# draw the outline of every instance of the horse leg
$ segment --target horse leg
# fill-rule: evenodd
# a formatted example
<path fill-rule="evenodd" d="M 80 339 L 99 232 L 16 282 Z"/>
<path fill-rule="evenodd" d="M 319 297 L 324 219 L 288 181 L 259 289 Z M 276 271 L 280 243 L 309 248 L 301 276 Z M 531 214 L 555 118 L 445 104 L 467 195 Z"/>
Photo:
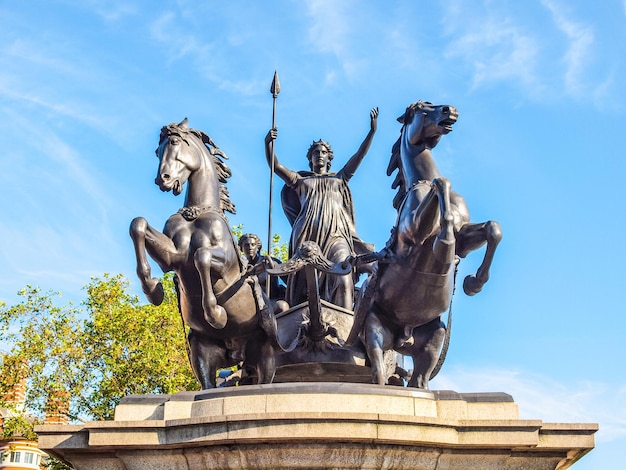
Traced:
<path fill-rule="evenodd" d="M 500 225 L 494 221 L 489 221 L 484 223 L 472 223 L 462 226 L 457 235 L 457 253 L 459 257 L 463 258 L 472 251 L 476 250 L 486 243 L 487 245 L 483 260 L 475 275 L 468 275 L 464 280 L 463 286 L 464 292 L 468 295 L 474 295 L 482 290 L 482 288 L 489 278 L 489 272 L 496 249 L 501 240 L 502 236 Z"/>
<path fill-rule="evenodd" d="M 210 273 L 213 256 L 210 249 L 206 247 L 200 247 L 194 254 L 194 263 L 200 277 L 202 292 L 202 303 L 205 319 L 211 327 L 218 329 L 222 329 L 226 326 L 227 318 L 227 314 L 224 308 L 218 304 L 213 290 Z"/>
<path fill-rule="evenodd" d="M 136 271 L 142 287 L 143 291 L 150 302 L 155 305 L 160 305 L 164 297 L 164 293 L 161 281 L 157 278 L 151 276 L 151 268 L 146 255 L 146 251 L 157 262 L 164 272 L 170 271 L 173 259 L 177 254 L 176 248 L 170 239 L 150 226 L 144 217 L 136 217 L 131 223 L 129 230 L 130 235 L 133 241 L 137 266 Z"/>
<path fill-rule="evenodd" d="M 398 351 L 402 353 L 407 353 L 413 358 L 413 371 L 407 387 L 414 387 L 422 389 L 428 389 L 428 383 L 431 375 L 436 365 L 444 339 L 445 333 L 445 327 L 439 316 L 430 322 L 413 330 L 413 336 L 414 344 L 408 348 L 403 348 Z"/>
<path fill-rule="evenodd" d="M 435 241 L 433 245 L 433 253 L 436 260 L 442 263 L 449 263 L 454 254 L 455 237 L 454 230 L 454 214 L 450 200 L 451 188 L 450 182 L 446 178 L 438 177 L 429 184 L 422 183 L 412 191 L 404 204 L 399 217 L 398 232 L 411 243 L 422 246 L 426 240 L 436 235 Z"/>
<path fill-rule="evenodd" d="M 201 385 L 202 389 L 216 388 L 216 375 L 218 368 L 227 365 L 227 352 L 225 347 L 220 346 L 216 343 L 192 330 L 188 334 L 190 361 L 195 376 Z"/>
<path fill-rule="evenodd" d="M 255 366 L 258 384 L 265 384 L 272 383 L 275 373 L 276 368 L 275 363 L 275 352 L 268 338 L 265 338 L 263 334 L 261 338 L 251 339 L 248 343 L 246 349 L 246 358 L 251 360 L 249 362 Z"/>
<path fill-rule="evenodd" d="M 376 384 L 385 385 L 387 380 L 386 375 L 386 370 L 384 356 L 384 351 L 392 348 L 388 344 L 391 333 L 382 323 L 377 315 L 370 311 L 368 314 L 363 332 L 365 346 L 370 363 L 372 374 L 372 383 Z"/>
<path fill-rule="evenodd" d="M 410 245 L 423 245 L 426 240 L 435 234 L 436 225 L 436 221 L 439 214 L 439 209 L 437 203 L 437 188 L 432 184 L 421 184 L 416 187 L 415 190 L 410 192 L 408 197 L 402 208 L 398 218 L 398 228 L 397 232 L 400 238 L 404 239 Z"/>
<path fill-rule="evenodd" d="M 453 261 L 455 253 L 455 248 L 456 240 L 454 230 L 454 217 L 451 205 L 450 198 L 451 187 L 450 182 L 445 178 L 442 177 L 433 179 L 433 185 L 437 190 L 440 214 L 440 231 L 435 240 L 433 247 L 433 252 L 436 259 L 441 262 L 447 264 Z"/>

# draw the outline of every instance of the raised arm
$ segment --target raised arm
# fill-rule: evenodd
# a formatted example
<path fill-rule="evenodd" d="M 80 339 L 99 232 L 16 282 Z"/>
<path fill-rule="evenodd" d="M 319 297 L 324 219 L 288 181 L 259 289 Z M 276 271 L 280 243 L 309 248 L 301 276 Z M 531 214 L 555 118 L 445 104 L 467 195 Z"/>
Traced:
<path fill-rule="evenodd" d="M 297 173 L 287 168 L 279 162 L 275 153 L 274 154 L 274 173 L 286 182 L 284 183 L 292 184 L 297 177 Z M 265 140 L 265 151 L 268 164 L 271 169 L 272 163 L 272 151 L 277 134 L 277 129 L 273 128 L 267 133 Z"/>
<path fill-rule="evenodd" d="M 350 158 L 341 171 L 343 172 L 345 178 L 349 179 L 353 176 L 369 149 L 375 133 L 377 129 L 378 108 L 376 107 L 370 111 L 370 130 L 356 153 Z"/>

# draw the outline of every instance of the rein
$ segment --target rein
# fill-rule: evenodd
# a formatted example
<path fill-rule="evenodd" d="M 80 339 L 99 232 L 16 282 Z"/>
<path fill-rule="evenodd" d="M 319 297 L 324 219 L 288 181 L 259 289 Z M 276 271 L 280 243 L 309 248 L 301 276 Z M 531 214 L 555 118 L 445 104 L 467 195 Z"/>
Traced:
<path fill-rule="evenodd" d="M 247 277 L 244 273 L 240 273 L 239 279 L 232 283 L 224 289 L 218 293 L 214 294 L 218 303 L 222 303 L 230 299 L 241 287 L 246 281 Z"/>
<path fill-rule="evenodd" d="M 449 276 L 449 272 L 442 274 L 437 273 L 427 272 L 420 271 L 416 269 L 411 269 L 414 273 L 424 278 L 424 283 L 430 286 L 437 287 L 441 287 L 445 286 L 448 282 Z"/>

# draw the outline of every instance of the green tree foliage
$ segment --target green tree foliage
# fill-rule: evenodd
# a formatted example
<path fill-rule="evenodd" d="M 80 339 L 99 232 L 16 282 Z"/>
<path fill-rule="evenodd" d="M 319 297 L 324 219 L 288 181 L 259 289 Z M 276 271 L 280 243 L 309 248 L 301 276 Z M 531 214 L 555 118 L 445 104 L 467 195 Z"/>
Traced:
<path fill-rule="evenodd" d="M 88 419 L 110 419 L 119 400 L 128 394 L 171 393 L 199 388 L 188 364 L 186 349 L 186 335 L 178 310 L 172 276 L 166 276 L 163 280 L 166 295 L 162 306 L 142 305 L 137 297 L 128 293 L 129 283 L 120 275 L 105 275 L 101 278 L 93 278 L 86 287 L 87 297 L 80 308 L 70 304 L 60 307 L 54 304 L 58 294 L 41 292 L 38 288 L 28 286 L 20 292 L 21 302 L 13 306 L 0 306 L 0 342 L 10 345 L 11 349 L 3 358 L 0 381 L 0 393 L 7 392 L 20 376 L 20 368 L 26 366 L 28 373 L 26 407 L 29 413 L 39 416 L 44 414 L 51 395 L 65 394 L 70 397 L 69 415 L 73 420 Z"/>
<path fill-rule="evenodd" d="M 272 250 L 271 257 L 278 259 L 283 263 L 287 261 L 289 257 L 288 254 L 288 243 L 282 243 L 280 235 L 274 233 L 272 244 Z"/>
<path fill-rule="evenodd" d="M 34 425 L 42 423 L 39 420 L 31 418 L 23 412 L 13 412 L 13 415 L 9 417 L 4 418 L 2 426 L 2 433 L 0 439 L 9 440 L 16 436 L 20 436 L 32 441 L 36 440 L 37 436 L 33 429 Z"/>
<path fill-rule="evenodd" d="M 6 393 L 27 375 L 26 413 L 29 417 L 42 418 L 50 404 L 50 396 L 70 396 L 69 410 L 64 410 L 73 421 L 111 419 L 119 399 L 130 394 L 170 394 L 185 390 L 196 390 L 198 386 L 188 362 L 186 339 L 187 330 L 180 317 L 172 274 L 164 275 L 163 282 L 166 297 L 159 307 L 141 303 L 138 297 L 129 293 L 129 283 L 122 275 L 105 275 L 100 278 L 93 278 L 85 288 L 87 298 L 78 306 L 71 303 L 60 306 L 60 294 L 29 286 L 19 292 L 22 301 L 10 307 L 0 302 L 0 346 L 6 350 L 0 357 L 0 408 L 6 405 Z M 288 249 L 278 235 L 274 235 L 271 255 L 286 262 Z M 26 429 L 33 420 L 20 421 L 16 410 L 12 428 Z M 244 230 L 242 225 L 231 228 L 235 237 L 240 237 Z"/>
<path fill-rule="evenodd" d="M 29 286 L 19 292 L 23 300 L 15 306 L 0 308 L 0 341 L 11 346 L 10 355 L 3 357 L 0 391 L 6 393 L 27 374 L 29 381 L 29 404 L 31 410 L 44 411 L 48 391 L 60 389 L 62 385 L 70 391 L 74 386 L 75 378 L 79 377 L 83 354 L 80 348 L 78 310 L 72 305 L 60 307 L 54 305 L 54 293 L 43 294 L 40 289 Z"/>
<path fill-rule="evenodd" d="M 9 412 L 3 423 L 3 439 L 18 435 L 30 439 L 36 439 L 33 426 L 41 423 L 46 411 L 58 412 L 58 397 L 69 397 L 69 403 L 61 412 L 66 413 L 71 421 L 112 419 L 115 407 L 123 396 L 134 394 L 171 394 L 186 390 L 195 390 L 199 388 L 188 363 L 186 337 L 188 330 L 183 324 L 178 310 L 176 294 L 172 274 L 162 278 L 165 294 L 164 302 L 158 307 L 140 303 L 139 298 L 129 293 L 129 283 L 122 275 L 106 275 L 94 279 L 85 287 L 86 299 L 78 306 L 73 304 L 59 305 L 60 294 L 52 291 L 43 292 L 37 287 L 28 286 L 19 292 L 20 302 L 12 307 L 0 302 L 0 347 L 8 350 L 0 353 L 0 407 Z M 25 378 L 27 382 L 25 406 L 16 406 L 11 400 L 11 391 Z M 289 247 L 275 234 L 270 255 L 283 261 L 287 260 Z M 51 458 L 44 466 L 51 470 L 72 470 L 68 465 Z M 243 233 L 243 224 L 231 229 L 237 240 Z M 57 396 L 56 405 L 49 400 Z"/>
<path fill-rule="evenodd" d="M 84 330 L 84 342 L 91 368 L 97 372 L 90 378 L 94 384 L 83 409 L 99 419 L 106 419 L 112 417 L 111 413 L 121 397 L 132 394 L 176 393 L 183 390 L 194 390 L 199 387 L 188 363 L 186 340 L 186 331 L 179 313 L 172 275 L 166 275 L 163 280 L 166 296 L 161 306 L 148 305 L 140 305 L 138 298 L 127 293 L 128 283 L 122 276 L 93 280 L 87 287 L 87 299 L 85 303 L 89 314 Z"/>
<path fill-rule="evenodd" d="M 231 226 L 231 232 L 236 240 L 240 240 L 238 239 L 243 235 L 244 231 L 244 226 L 243 224 L 239 224 L 235 226 Z"/>
<path fill-rule="evenodd" d="M 61 461 L 54 458 L 50 458 L 43 462 L 42 467 L 47 470 L 73 470 L 73 467 L 70 466 Z"/>

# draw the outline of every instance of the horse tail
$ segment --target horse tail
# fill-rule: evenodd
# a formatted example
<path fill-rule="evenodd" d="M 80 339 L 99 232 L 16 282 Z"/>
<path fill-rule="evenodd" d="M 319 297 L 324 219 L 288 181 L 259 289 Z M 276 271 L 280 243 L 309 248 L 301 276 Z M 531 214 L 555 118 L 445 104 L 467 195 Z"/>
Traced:
<path fill-rule="evenodd" d="M 297 334 L 291 344 L 286 347 L 281 344 L 278 335 L 278 329 L 275 315 L 269 302 L 260 310 L 261 326 L 269 339 L 270 343 L 274 349 L 288 353 L 293 351 L 298 346 L 301 335 Z"/>
<path fill-rule="evenodd" d="M 173 277 L 173 282 L 175 290 L 177 302 L 177 306 L 179 314 L 181 321 L 181 325 L 185 342 L 185 347 L 187 355 L 192 371 L 194 371 L 194 364 L 193 366 L 191 347 L 189 341 L 189 337 L 187 333 L 186 327 L 182 312 L 180 298 L 181 298 L 180 283 L 178 276 L 175 273 Z"/>
<path fill-rule="evenodd" d="M 437 362 L 433 370 L 430 375 L 429 380 L 434 379 L 441 369 L 446 358 L 449 347 L 451 334 L 452 324 L 452 300 L 456 287 L 456 277 L 458 270 L 458 264 L 455 266 L 453 288 L 449 307 L 447 320 L 446 331 L 444 338 L 444 342 Z"/>
<path fill-rule="evenodd" d="M 444 338 L 444 342 L 437 362 L 433 370 L 430 375 L 429 380 L 434 379 L 441 369 L 446 358 L 449 346 L 450 340 L 452 321 L 452 312 L 450 308 L 448 314 L 445 337 Z"/>
<path fill-rule="evenodd" d="M 290 345 L 285 348 L 280 342 L 278 336 L 278 328 L 276 318 L 270 301 L 261 288 L 258 281 L 255 276 L 248 279 L 249 282 L 253 291 L 258 313 L 260 318 L 260 324 L 261 328 L 267 336 L 272 347 L 277 350 L 284 352 L 290 352 L 294 350 L 298 344 L 300 337 L 299 333 L 295 338 Z"/>
<path fill-rule="evenodd" d="M 367 318 L 368 309 L 376 290 L 378 279 L 378 265 L 375 265 L 371 276 L 366 280 L 364 289 L 362 291 L 363 293 L 358 300 L 354 314 L 354 321 L 349 334 L 344 344 L 349 347 L 355 343 L 363 329 Z"/>

